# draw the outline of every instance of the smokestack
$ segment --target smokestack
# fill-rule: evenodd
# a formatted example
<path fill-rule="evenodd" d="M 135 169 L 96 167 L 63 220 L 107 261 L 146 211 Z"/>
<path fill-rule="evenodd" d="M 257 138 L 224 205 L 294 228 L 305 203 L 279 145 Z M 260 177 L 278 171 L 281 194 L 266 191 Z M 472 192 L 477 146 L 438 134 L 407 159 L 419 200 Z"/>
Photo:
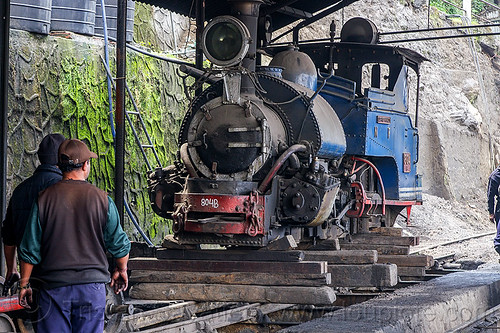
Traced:
<path fill-rule="evenodd" d="M 232 14 L 244 23 L 250 32 L 251 41 L 247 55 L 242 62 L 242 66 L 252 72 L 254 72 L 256 67 L 256 58 L 257 36 L 259 13 L 260 5 L 264 2 L 261 0 L 229 0 L 232 8 Z M 242 93 L 255 94 L 255 88 L 247 74 L 242 76 L 241 91 Z"/>

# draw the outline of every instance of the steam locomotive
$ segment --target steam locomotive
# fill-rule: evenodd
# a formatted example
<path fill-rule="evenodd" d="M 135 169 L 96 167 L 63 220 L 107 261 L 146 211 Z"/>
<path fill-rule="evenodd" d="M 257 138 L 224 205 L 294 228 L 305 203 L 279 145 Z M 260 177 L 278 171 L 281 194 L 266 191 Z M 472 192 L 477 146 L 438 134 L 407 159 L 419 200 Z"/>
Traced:
<path fill-rule="evenodd" d="M 421 176 L 417 174 L 419 132 L 413 124 L 418 115 L 418 107 L 411 120 L 409 102 L 409 70 L 413 71 L 419 79 L 419 66 L 425 58 L 408 49 L 377 44 L 379 34 L 374 24 L 366 19 L 354 18 L 345 23 L 337 40 L 333 23 L 327 40 L 299 42 L 295 33 L 291 45 L 270 44 L 272 20 L 263 14 L 263 1 L 229 1 L 233 15 L 224 15 L 213 18 L 205 27 L 201 36 L 203 52 L 212 65 L 201 72 L 193 68 L 182 69 L 208 87 L 198 94 L 187 111 L 180 130 L 178 160 L 174 165 L 150 172 L 148 176 L 150 200 L 154 211 L 161 216 L 173 220 L 172 230 L 180 244 L 217 244 L 229 246 L 263 247 L 290 234 L 304 246 L 357 233 L 367 233 L 372 227 L 393 225 L 397 216 L 405 207 L 409 216 L 412 205 L 421 204 Z M 266 57 L 272 58 L 267 66 L 262 66 Z"/>

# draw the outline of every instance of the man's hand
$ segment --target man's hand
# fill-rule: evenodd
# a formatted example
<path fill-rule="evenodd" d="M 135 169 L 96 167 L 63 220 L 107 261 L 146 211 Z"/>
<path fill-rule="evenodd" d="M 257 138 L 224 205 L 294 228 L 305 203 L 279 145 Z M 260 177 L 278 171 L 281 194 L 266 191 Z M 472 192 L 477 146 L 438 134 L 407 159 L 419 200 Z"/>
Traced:
<path fill-rule="evenodd" d="M 29 304 L 33 302 L 32 295 L 32 290 L 30 286 L 23 286 L 25 287 L 21 287 L 19 294 L 19 304 L 23 307 L 27 309 L 31 309 L 31 308 Z"/>
<path fill-rule="evenodd" d="M 2 296 L 8 296 L 10 290 L 14 284 L 16 282 L 20 280 L 20 276 L 18 272 L 17 271 L 15 272 L 7 273 L 7 277 L 4 284 Z"/>
<path fill-rule="evenodd" d="M 116 268 L 111 277 L 111 281 L 110 286 L 114 288 L 114 292 L 117 294 L 122 291 L 126 290 L 128 286 L 128 281 L 127 268 L 122 269 Z"/>
<path fill-rule="evenodd" d="M 495 219 L 494 216 L 495 218 L 494 214 L 490 214 L 489 219 L 490 217 L 490 222 L 495 223 Z"/>

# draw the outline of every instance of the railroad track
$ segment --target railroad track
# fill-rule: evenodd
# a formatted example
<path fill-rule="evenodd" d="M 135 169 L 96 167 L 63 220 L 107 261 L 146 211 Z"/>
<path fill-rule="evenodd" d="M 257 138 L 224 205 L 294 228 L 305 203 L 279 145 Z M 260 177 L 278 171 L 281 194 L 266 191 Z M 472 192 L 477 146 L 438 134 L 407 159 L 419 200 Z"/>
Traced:
<path fill-rule="evenodd" d="M 449 332 L 450 333 L 484 333 L 488 332 L 491 333 L 496 332 L 500 332 L 500 305 L 497 305 L 482 314 L 478 317 L 471 320 L 465 323 L 459 327 Z"/>
<path fill-rule="evenodd" d="M 164 305 L 157 308 L 128 315 L 123 317 L 119 328 L 116 332 L 124 333 L 129 332 L 153 333 L 158 332 L 166 333 L 183 332 L 232 332 L 244 330 L 252 333 L 258 327 L 266 326 L 269 332 L 273 332 L 283 328 L 300 324 L 320 317 L 325 314 L 371 299 L 385 293 L 373 292 L 353 293 L 349 292 L 344 294 L 339 294 L 336 305 L 325 306 L 282 304 L 242 303 L 230 302 L 204 302 L 182 301 Z M 135 310 L 142 308 L 140 302 L 134 301 Z"/>
<path fill-rule="evenodd" d="M 129 295 L 134 303 L 135 312 L 122 318 L 121 332 L 215 332 L 231 332 L 244 330 L 255 333 L 254 328 L 264 325 L 271 332 L 315 319 L 328 312 L 333 312 L 426 280 L 442 274 L 427 275 L 427 270 L 434 265 L 432 257 L 424 255 L 409 255 L 410 247 L 418 244 L 418 237 L 402 236 L 400 228 L 380 228 L 377 232 L 355 235 L 339 244 L 324 242 L 312 248 L 290 250 L 294 242 L 285 237 L 277 250 L 244 251 L 240 249 L 207 249 L 199 250 L 183 248 L 167 237 L 161 248 L 152 249 L 136 243 L 129 263 L 131 288 Z M 157 300 L 158 306 L 143 307 L 141 300 Z"/>
<path fill-rule="evenodd" d="M 418 248 L 411 251 L 410 250 L 410 254 L 418 254 L 424 251 L 436 248 L 441 246 L 445 246 L 458 243 L 469 240 L 489 236 L 495 235 L 497 231 L 483 233 L 479 234 L 465 237 L 440 243 L 428 246 L 422 248 Z"/>

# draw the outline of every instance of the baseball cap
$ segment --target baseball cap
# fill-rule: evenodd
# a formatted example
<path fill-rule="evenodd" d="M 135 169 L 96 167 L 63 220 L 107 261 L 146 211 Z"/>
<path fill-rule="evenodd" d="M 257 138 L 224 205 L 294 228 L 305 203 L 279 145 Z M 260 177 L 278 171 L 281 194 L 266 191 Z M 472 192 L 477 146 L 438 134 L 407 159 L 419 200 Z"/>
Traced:
<path fill-rule="evenodd" d="M 38 152 L 37 152 L 39 160 L 41 164 L 45 164 L 56 165 L 58 161 L 58 150 L 61 143 L 66 139 L 63 135 L 58 133 L 50 134 L 45 136 L 42 140 L 39 145 Z"/>
<path fill-rule="evenodd" d="M 90 151 L 85 143 L 77 139 L 67 139 L 60 145 L 59 150 L 59 165 L 76 165 L 84 162 L 91 158 L 95 158 L 99 157 L 95 153 Z"/>

